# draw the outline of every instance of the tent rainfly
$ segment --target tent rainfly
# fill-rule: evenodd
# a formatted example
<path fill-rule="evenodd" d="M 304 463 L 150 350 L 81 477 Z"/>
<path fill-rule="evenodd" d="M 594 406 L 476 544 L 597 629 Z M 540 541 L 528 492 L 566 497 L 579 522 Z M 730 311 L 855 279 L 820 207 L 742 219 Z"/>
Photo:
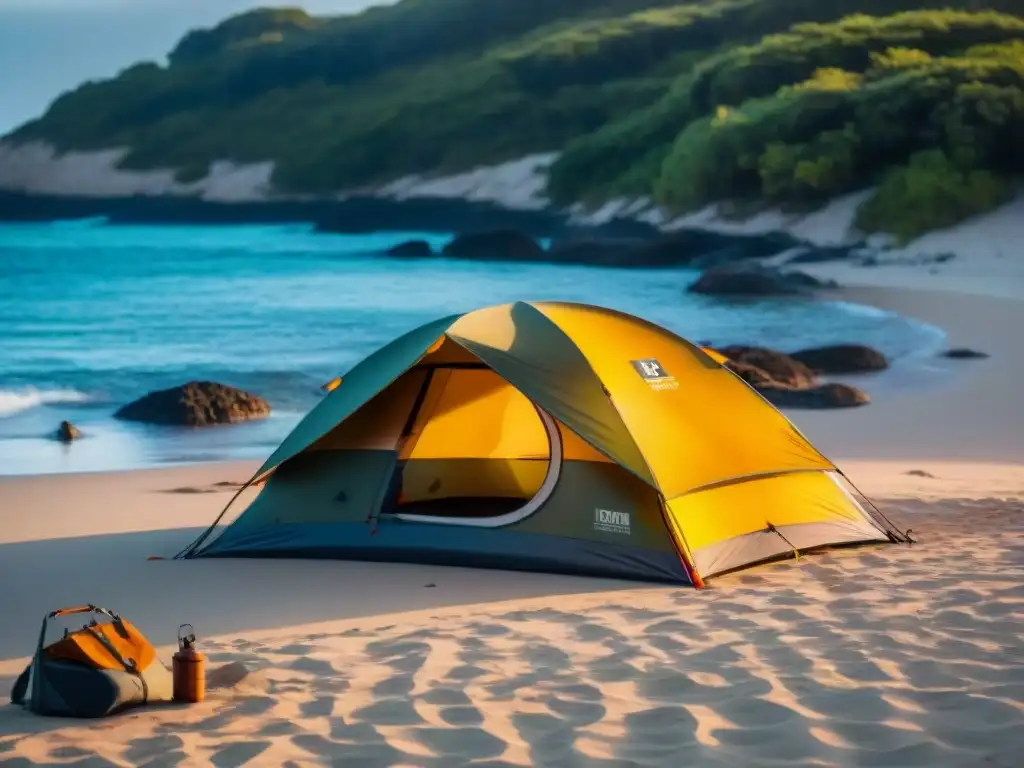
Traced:
<path fill-rule="evenodd" d="M 578 574 L 704 585 L 704 579 L 741 567 L 829 545 L 908 541 L 782 413 L 723 365 L 724 358 L 637 317 L 599 307 L 563 302 L 516 302 L 443 318 L 422 326 L 384 346 L 326 387 L 327 394 L 283 441 L 247 484 L 265 483 L 253 501 L 230 525 L 219 526 L 227 508 L 207 531 L 176 557 L 299 557 L 413 562 Z"/>

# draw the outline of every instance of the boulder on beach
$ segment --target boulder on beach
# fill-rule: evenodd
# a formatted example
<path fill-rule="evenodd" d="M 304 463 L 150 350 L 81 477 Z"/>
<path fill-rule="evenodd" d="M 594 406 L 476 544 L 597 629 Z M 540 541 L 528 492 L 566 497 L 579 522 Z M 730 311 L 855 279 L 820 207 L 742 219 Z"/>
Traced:
<path fill-rule="evenodd" d="M 236 388 L 212 382 L 195 381 L 179 386 L 152 392 L 118 410 L 114 415 L 118 419 L 170 426 L 206 426 L 243 422 L 268 417 L 271 411 L 270 405 L 264 399 Z"/>
<path fill-rule="evenodd" d="M 756 389 L 763 387 L 770 387 L 778 384 L 766 371 L 754 365 L 746 363 L 730 360 L 725 363 L 725 367 L 732 371 L 747 383 Z"/>
<path fill-rule="evenodd" d="M 547 256 L 546 252 L 535 239 L 517 230 L 504 229 L 458 235 L 441 250 L 445 257 L 487 260 L 532 261 L 546 260 Z"/>
<path fill-rule="evenodd" d="M 56 431 L 54 436 L 59 442 L 69 443 L 80 438 L 81 434 L 80 430 L 69 421 L 62 421 Z"/>
<path fill-rule="evenodd" d="M 803 272 L 750 264 L 728 264 L 708 269 L 688 288 L 689 292 L 708 295 L 754 297 L 812 294 L 814 291 L 838 287 L 833 281 L 823 281 Z"/>
<path fill-rule="evenodd" d="M 386 254 L 390 256 L 416 258 L 428 258 L 435 255 L 429 243 L 424 240 L 411 240 L 395 245 L 387 250 Z"/>
<path fill-rule="evenodd" d="M 729 366 L 735 370 L 737 365 L 744 371 L 743 377 L 750 383 L 755 383 L 746 376 L 757 377 L 747 369 L 752 366 L 765 373 L 773 382 L 793 387 L 807 387 L 816 384 L 816 376 L 808 366 L 779 351 L 761 347 L 741 345 L 730 345 L 715 349 L 733 364 Z"/>
<path fill-rule="evenodd" d="M 855 407 L 870 403 L 870 397 L 864 392 L 849 385 L 838 383 L 827 383 L 804 388 L 787 387 L 783 385 L 757 387 L 758 391 L 771 403 L 778 408 L 801 409 L 815 409 Z"/>
<path fill-rule="evenodd" d="M 952 359 L 983 359 L 991 356 L 984 352 L 975 350 L 968 348 L 951 348 L 941 353 L 941 356 Z"/>
<path fill-rule="evenodd" d="M 793 359 L 805 365 L 816 373 L 825 375 L 859 373 L 886 370 L 890 363 L 884 354 L 869 346 L 857 344 L 837 344 L 802 350 L 791 354 Z"/>
<path fill-rule="evenodd" d="M 871 400 L 866 393 L 849 385 L 837 383 L 820 384 L 815 374 L 808 366 L 784 353 L 761 347 L 734 345 L 714 349 L 728 359 L 725 366 L 757 391 L 776 407 L 794 409 L 817 409 L 853 407 L 868 404 Z"/>

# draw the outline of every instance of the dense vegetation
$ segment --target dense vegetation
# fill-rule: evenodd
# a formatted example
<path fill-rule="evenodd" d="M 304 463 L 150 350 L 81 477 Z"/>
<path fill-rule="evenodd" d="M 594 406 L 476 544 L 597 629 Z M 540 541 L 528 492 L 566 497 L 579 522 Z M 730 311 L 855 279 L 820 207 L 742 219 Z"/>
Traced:
<path fill-rule="evenodd" d="M 459 170 L 539 151 L 565 150 L 550 172 L 550 194 L 560 202 L 646 195 L 678 211 L 725 199 L 808 207 L 838 194 L 878 184 L 877 192 L 860 208 L 859 225 L 908 237 L 992 207 L 1012 194 L 1024 164 L 1024 0 L 510 0 L 405 0 L 349 17 L 316 18 L 294 9 L 259 10 L 185 36 L 163 67 L 149 62 L 129 68 L 111 81 L 87 84 L 59 98 L 42 118 L 18 129 L 15 139 L 44 138 L 62 149 L 130 146 L 126 167 L 176 166 L 182 179 L 200 178 L 214 159 L 277 160 L 275 182 L 284 189 L 317 192 L 375 183 L 410 173 Z"/>

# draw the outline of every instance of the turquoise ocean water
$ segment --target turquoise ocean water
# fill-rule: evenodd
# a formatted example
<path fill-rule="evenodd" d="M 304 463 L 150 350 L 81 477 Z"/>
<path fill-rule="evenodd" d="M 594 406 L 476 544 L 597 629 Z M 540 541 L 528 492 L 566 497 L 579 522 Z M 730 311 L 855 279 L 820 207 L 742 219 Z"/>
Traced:
<path fill-rule="evenodd" d="M 582 301 L 618 308 L 663 325 L 695 341 L 762 344 L 786 350 L 846 340 L 872 344 L 898 360 L 929 354 L 943 341 L 940 330 L 856 304 L 804 300 L 723 302 L 686 294 L 685 287 L 697 275 L 683 269 L 629 270 L 574 266 L 458 262 L 439 259 L 403 261 L 382 257 L 381 251 L 402 240 L 421 237 L 440 247 L 448 237 L 404 232 L 358 236 L 319 234 L 304 226 L 177 227 L 107 226 L 98 221 L 0 226 L 0 475 L 132 468 L 218 459 L 264 457 L 320 396 L 319 386 L 397 335 L 437 316 L 517 299 Z M 199 430 L 148 427 L 114 421 L 116 407 L 152 390 L 193 379 L 209 379 L 251 390 L 270 400 L 275 416 L 264 422 Z M 62 418 L 76 423 L 87 437 L 68 448 L 48 438 Z"/>

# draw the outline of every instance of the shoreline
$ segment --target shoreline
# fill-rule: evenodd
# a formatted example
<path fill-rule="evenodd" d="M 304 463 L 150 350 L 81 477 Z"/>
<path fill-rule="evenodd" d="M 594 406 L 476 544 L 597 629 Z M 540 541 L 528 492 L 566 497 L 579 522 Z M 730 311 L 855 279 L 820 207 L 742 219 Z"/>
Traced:
<path fill-rule="evenodd" d="M 8 419 L 16 419 L 12 437 L 0 436 L 0 456 L 10 454 L 22 440 L 21 455 L 14 457 L 14 468 L 0 468 L 0 479 L 23 477 L 58 477 L 196 467 L 212 462 L 227 464 L 250 461 L 270 452 L 309 409 L 277 408 L 270 418 L 200 430 L 168 429 L 150 425 L 126 423 L 113 418 L 117 409 L 134 398 L 135 394 L 122 401 L 44 403 L 9 414 Z M 860 376 L 848 375 L 837 378 L 869 393 L 873 403 L 852 410 L 859 419 L 879 398 L 886 399 L 893 393 L 928 390 L 943 386 L 943 380 L 963 373 L 952 369 L 935 372 L 930 367 L 936 351 L 944 346 L 938 335 L 945 330 L 931 325 L 915 327 L 916 320 L 897 313 L 888 318 L 858 320 L 854 309 L 853 328 L 874 327 L 874 338 L 883 339 L 885 327 L 900 332 L 901 346 L 912 351 L 909 359 L 898 359 L 890 369 Z M 85 434 L 68 446 L 53 440 L 50 428 L 66 418 Z M 858 332 L 848 335 L 838 329 L 819 337 L 820 344 L 860 340 Z M 821 304 L 837 303 L 868 307 L 843 295 L 832 295 L 811 301 Z M 836 316 L 837 329 L 841 328 L 849 309 L 824 307 L 822 318 Z M 799 420 L 812 411 L 784 409 L 790 417 Z M 750 343 L 742 334 L 729 336 L 728 343 Z M 802 348 L 817 344 L 812 337 L 797 345 Z M 37 425 L 38 432 L 28 433 L 22 425 Z M 80 382 L 77 386 L 84 398 L 89 390 Z M 255 383 L 247 391 L 265 394 Z M 780 345 L 787 351 L 794 345 Z M 130 455 L 133 445 L 137 455 Z"/>
<path fill-rule="evenodd" d="M 81 470 L 104 471 L 176 465 L 197 458 L 229 460 L 267 454 L 320 397 L 319 385 L 391 337 L 381 333 L 359 346 L 331 339 L 317 350 L 331 350 L 304 362 L 268 353 L 251 366 L 214 360 L 204 369 L 193 368 L 191 358 L 173 358 L 173 372 L 162 376 L 138 365 L 117 379 L 106 370 L 98 380 L 88 362 L 69 375 L 54 376 L 28 356 L 25 369 L 33 373 L 3 382 L 12 420 L 4 419 L 0 449 L 0 473 L 36 475 Z M 854 340 L 879 347 L 892 357 L 932 345 L 932 331 L 905 324 L 898 317 L 886 318 L 823 304 L 848 304 L 843 293 L 824 293 L 818 298 L 797 296 L 793 302 L 744 302 L 742 307 L 685 294 L 686 285 L 700 273 L 687 267 L 656 270 L 619 268 L 607 269 L 575 264 L 498 265 L 462 258 L 450 262 L 391 259 L 357 254 L 356 277 L 363 268 L 381 273 L 381 281 L 367 280 L 368 285 L 401 279 L 401 274 L 427 275 L 441 283 L 465 271 L 492 289 L 492 303 L 544 291 L 552 273 L 562 280 L 547 298 L 605 303 L 655 320 L 691 337 L 725 331 L 715 342 L 775 346 L 776 339 L 784 339 L 783 351 Z M 225 427 L 211 432 L 167 432 L 112 420 L 114 409 L 158 388 L 177 386 L 194 377 L 208 378 L 266 397 L 275 409 L 270 419 Z M 307 250 L 314 255 L 314 272 L 336 280 L 338 290 L 353 292 L 347 251 L 308 233 L 290 234 L 286 253 Z M 237 264 L 256 276 L 271 275 L 286 261 L 271 250 L 268 264 L 255 264 L 245 250 L 251 237 L 276 243 L 276 235 L 257 232 L 239 236 L 238 259 L 216 277 L 227 307 L 239 292 L 230 279 Z M 211 268 L 203 250 L 190 247 L 195 240 L 231 249 L 236 235 L 225 228 L 218 234 L 188 231 L 166 237 L 182 252 L 161 254 L 165 263 L 178 265 L 184 257 L 199 259 L 198 275 Z M 125 243 L 101 226 L 82 236 L 75 230 L 42 236 L 45 243 L 51 238 L 74 250 L 80 237 L 100 251 L 109 238 L 124 249 Z M 892 381 L 901 389 L 933 383 L 889 371 L 877 374 L 865 389 Z M 67 447 L 48 439 L 62 420 L 69 419 L 85 436 Z M 366 318 L 385 314 L 357 299 L 345 325 L 356 329 Z M 132 249 L 161 233 L 144 228 L 124 238 Z M 125 349 L 163 363 L 163 346 Z M 29 274 L 46 250 L 25 250 Z M 34 292 L 28 291 L 24 304 L 25 317 L 31 316 Z M 71 278 L 55 272 L 56 296 L 65 293 L 60 283 Z M 330 306 L 338 294 L 333 291 L 319 300 L 319 306 Z M 249 332 L 262 334 L 264 316 L 258 317 Z M 164 338 L 153 331 L 147 340 L 160 345 Z M 344 301 L 330 309 L 336 320 L 339 309 L 347 312 Z M 513 290 L 506 287 L 514 276 L 522 279 Z M 283 339 L 294 330 L 281 323 Z M 266 290 L 273 306 L 272 277 Z M 783 330 L 777 338 L 762 328 Z M 371 239 L 353 238 L 354 248 Z M 100 306 L 98 317 L 109 314 Z"/>
<path fill-rule="evenodd" d="M 655 225 L 626 217 L 612 217 L 600 222 L 575 222 L 569 214 L 552 208 L 510 208 L 493 201 L 440 197 L 399 198 L 356 194 L 344 199 L 217 201 L 179 195 L 94 197 L 29 193 L 0 189 L 0 224 L 41 224 L 100 219 L 110 226 L 150 225 L 215 226 L 306 224 L 325 234 L 368 234 L 385 231 L 446 234 L 475 231 L 514 229 L 535 238 L 566 237 L 576 235 L 643 238 L 655 236 L 660 232 Z"/>
<path fill-rule="evenodd" d="M 847 300 L 895 313 L 904 318 L 919 320 L 944 330 L 948 348 L 969 348 L 989 354 L 989 358 L 970 360 L 936 359 L 930 362 L 936 374 L 950 373 L 938 387 L 892 392 L 856 412 L 811 413 L 793 420 L 827 451 L 837 449 L 858 460 L 872 457 L 889 460 L 907 457 L 916 460 L 1024 463 L 1024 409 L 1016 406 L 1019 377 L 1024 356 L 1024 340 L 1017 329 L 1024 327 L 1024 283 L 1018 282 L 1015 275 L 976 275 L 968 291 L 950 291 L 960 276 L 927 274 L 922 268 L 881 267 L 870 269 L 834 265 L 807 265 L 807 271 L 820 278 L 844 280 L 838 293 Z"/>
<path fill-rule="evenodd" d="M 834 434 L 843 449 L 856 444 L 856 456 L 872 455 L 872 434 L 880 421 L 884 425 L 891 417 L 891 411 L 922 394 L 941 397 L 951 387 L 955 388 L 979 366 L 991 360 L 946 360 L 936 356 L 941 346 L 980 346 L 1000 357 L 1003 353 L 979 343 L 977 334 L 949 332 L 949 312 L 918 312 L 915 303 L 902 300 L 905 289 L 844 288 L 813 299 L 822 302 L 836 302 L 885 311 L 909 323 L 919 322 L 944 334 L 949 344 L 924 345 L 908 358 L 898 359 L 885 371 L 834 377 L 867 392 L 873 402 L 857 408 L 822 409 L 783 409 L 787 416 L 811 435 L 813 441 L 832 446 Z M 58 448 L 64 453 L 116 449 L 125 434 L 140 431 L 131 439 L 153 441 L 153 445 L 167 446 L 139 464 L 103 465 L 86 456 L 63 469 L 42 469 L 0 474 L 0 483 L 21 478 L 60 478 L 197 469 L 209 465 L 230 467 L 252 463 L 262 455 L 257 448 L 265 443 L 276 420 L 299 421 L 306 411 L 277 411 L 270 419 L 215 428 L 209 433 L 192 432 L 161 435 L 159 428 L 143 429 L 144 425 L 122 425 L 114 422 L 111 415 L 81 422 L 66 408 L 61 415 L 97 430 L 69 446 L 60 446 L 41 433 L 36 440 L 45 440 L 49 448 L 35 448 L 41 460 Z M 1002 421 L 998 434 L 1005 436 L 993 449 L 985 449 L 979 455 L 984 460 L 998 459 L 1016 424 L 1015 420 Z M 211 457 L 200 459 L 184 457 L 189 453 L 205 453 Z M 96 414 L 96 406 L 87 402 L 78 406 Z M 944 458 L 943 454 L 930 451 L 925 454 L 927 458 Z M 183 452 L 182 459 L 170 459 L 175 450 Z M 203 449 L 204 438 L 213 442 Z M 734 339 L 729 343 L 744 343 L 743 339 Z M 262 452 L 269 454 L 271 446 Z"/>

